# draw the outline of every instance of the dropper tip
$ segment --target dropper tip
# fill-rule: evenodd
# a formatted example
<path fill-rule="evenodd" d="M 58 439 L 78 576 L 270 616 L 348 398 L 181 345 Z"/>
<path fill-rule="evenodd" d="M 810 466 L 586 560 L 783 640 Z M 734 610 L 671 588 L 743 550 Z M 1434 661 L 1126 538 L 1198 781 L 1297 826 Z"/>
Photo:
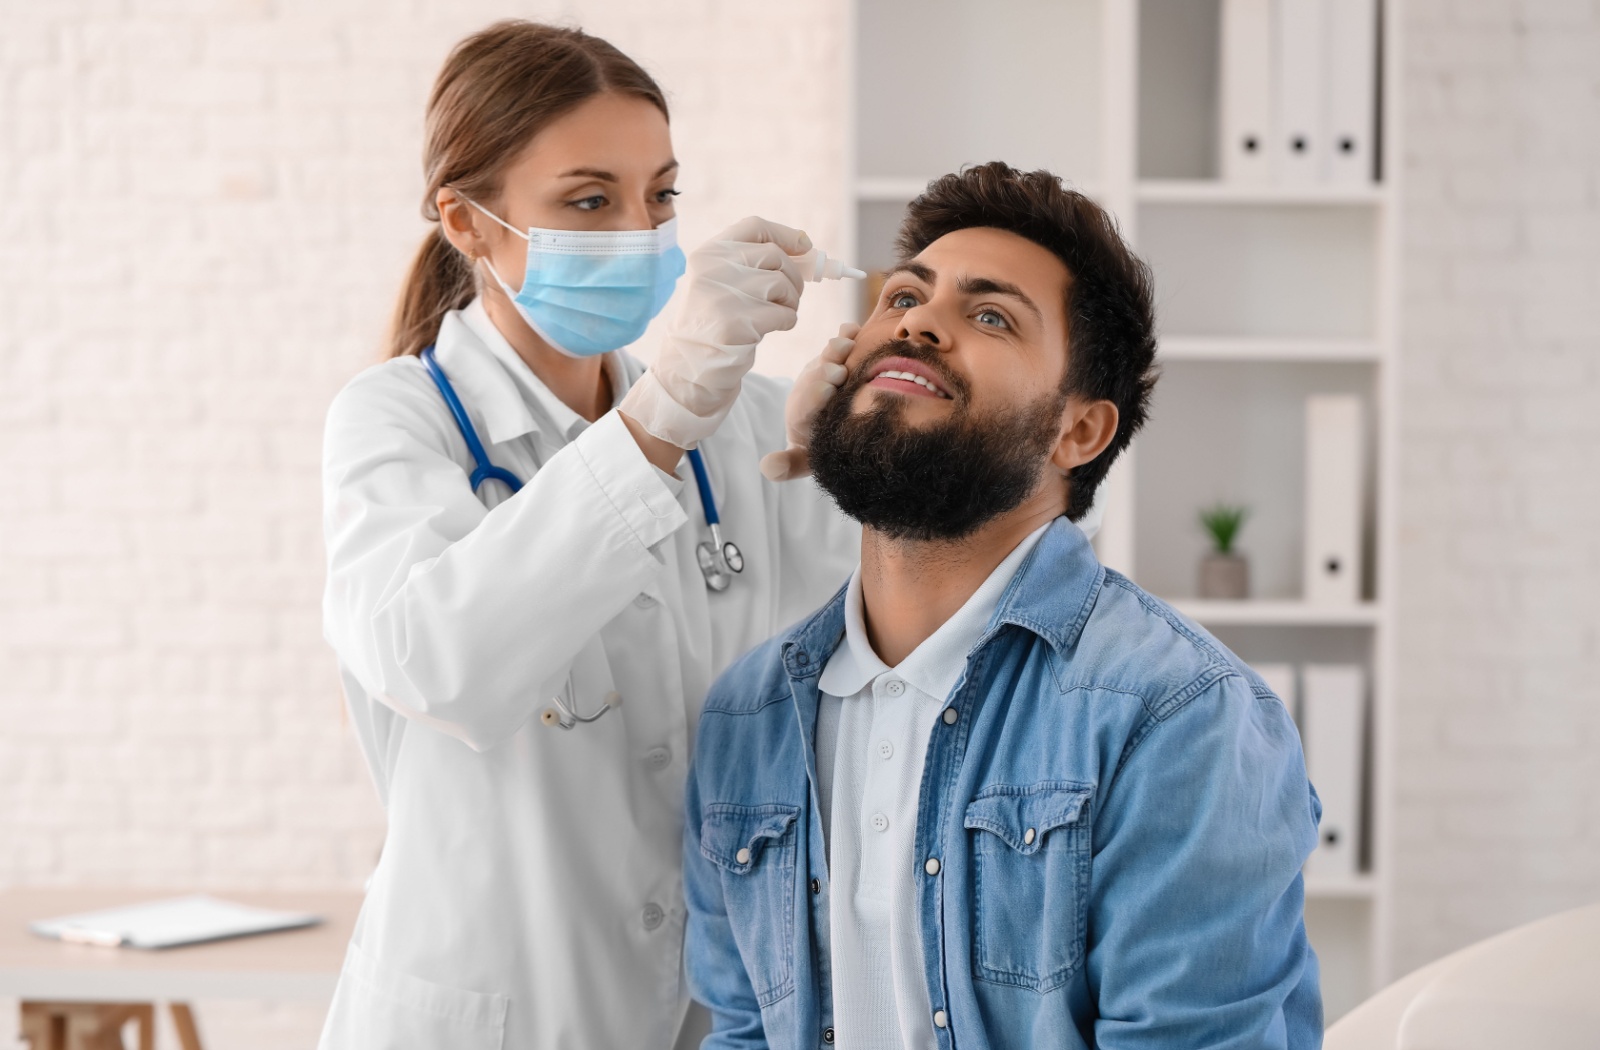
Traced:
<path fill-rule="evenodd" d="M 848 279 L 865 279 L 868 275 L 866 271 L 846 265 L 842 267 L 841 277 Z"/>

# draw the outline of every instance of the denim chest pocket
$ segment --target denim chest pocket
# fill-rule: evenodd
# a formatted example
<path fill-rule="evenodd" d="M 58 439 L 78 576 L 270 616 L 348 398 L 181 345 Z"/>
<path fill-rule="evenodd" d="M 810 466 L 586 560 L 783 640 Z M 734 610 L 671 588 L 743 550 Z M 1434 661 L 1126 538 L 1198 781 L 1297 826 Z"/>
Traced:
<path fill-rule="evenodd" d="M 1091 841 L 1090 810 L 1091 789 L 1083 784 L 1052 782 L 1027 786 L 1000 785 L 985 789 L 967 807 L 964 824 L 968 830 L 974 876 L 974 978 L 1047 992 L 1064 984 L 1081 965 L 1084 950 Z"/>
<path fill-rule="evenodd" d="M 795 869 L 798 807 L 778 804 L 759 805 L 713 804 L 705 807 L 699 844 L 702 854 L 721 869 L 724 899 L 732 934 L 760 1005 L 764 1007 L 793 991 Z"/>

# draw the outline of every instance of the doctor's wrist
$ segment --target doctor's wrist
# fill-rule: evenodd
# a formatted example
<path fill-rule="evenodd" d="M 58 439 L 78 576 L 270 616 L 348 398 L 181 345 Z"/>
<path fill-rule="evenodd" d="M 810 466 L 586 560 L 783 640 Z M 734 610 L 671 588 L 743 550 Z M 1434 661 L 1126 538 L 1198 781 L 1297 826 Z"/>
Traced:
<path fill-rule="evenodd" d="M 627 429 L 639 446 L 647 461 L 667 474 L 676 475 L 677 467 L 685 454 L 685 449 L 650 433 L 635 419 L 624 411 L 619 410 L 618 414 Z"/>

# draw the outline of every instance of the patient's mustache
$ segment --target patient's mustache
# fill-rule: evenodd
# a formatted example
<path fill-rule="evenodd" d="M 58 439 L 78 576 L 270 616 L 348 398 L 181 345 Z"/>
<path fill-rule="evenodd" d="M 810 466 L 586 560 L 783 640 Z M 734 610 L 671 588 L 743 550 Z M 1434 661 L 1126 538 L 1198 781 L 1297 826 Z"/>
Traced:
<path fill-rule="evenodd" d="M 895 338 L 883 343 L 859 364 L 855 372 L 848 379 L 844 393 L 851 394 L 868 383 L 876 366 L 884 360 L 893 357 L 902 357 L 926 365 L 948 392 L 957 399 L 965 400 L 970 392 L 969 384 L 947 367 L 939 351 L 925 344 L 913 342 L 905 339 Z"/>

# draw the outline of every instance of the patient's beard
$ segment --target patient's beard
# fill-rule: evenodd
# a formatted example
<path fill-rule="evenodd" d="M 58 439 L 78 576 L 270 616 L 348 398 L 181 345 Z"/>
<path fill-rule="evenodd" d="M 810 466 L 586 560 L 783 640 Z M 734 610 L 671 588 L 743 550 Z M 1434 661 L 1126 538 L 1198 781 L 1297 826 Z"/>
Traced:
<path fill-rule="evenodd" d="M 859 414 L 850 411 L 855 395 L 869 380 L 872 363 L 887 356 L 903 356 L 929 364 L 942 379 L 949 375 L 934 352 L 910 343 L 894 340 L 869 357 L 815 416 L 809 454 L 814 478 L 846 515 L 894 540 L 951 541 L 966 538 L 989 521 L 1019 506 L 1035 490 L 1056 438 L 1067 395 L 1058 390 L 1029 403 L 979 417 L 972 414 L 969 390 L 956 390 L 960 402 L 947 420 L 919 427 L 905 422 L 902 397 L 885 396 Z"/>

